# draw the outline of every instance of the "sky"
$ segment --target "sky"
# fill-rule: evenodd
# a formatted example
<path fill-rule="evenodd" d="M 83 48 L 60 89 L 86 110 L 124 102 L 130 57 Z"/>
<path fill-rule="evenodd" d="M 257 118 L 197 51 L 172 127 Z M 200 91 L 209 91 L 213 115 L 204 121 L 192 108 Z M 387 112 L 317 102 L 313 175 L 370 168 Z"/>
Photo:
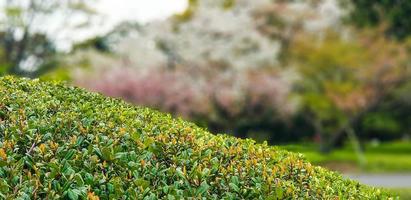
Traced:
<path fill-rule="evenodd" d="M 55 30 L 59 31 L 60 24 L 62 18 L 57 15 L 57 16 L 48 19 L 47 27 L 42 24 L 36 26 L 35 31 L 46 32 L 55 42 L 57 49 L 64 51 L 70 51 L 74 42 L 78 42 L 97 35 L 101 35 L 113 29 L 115 25 L 116 25 L 123 21 L 134 21 L 143 24 L 147 23 L 151 21 L 164 19 L 174 14 L 179 13 L 184 11 L 188 4 L 188 0 L 95 0 L 88 4 L 93 6 L 92 9 L 96 10 L 102 18 L 100 18 L 98 25 L 86 30 L 81 31 L 77 30 L 70 31 L 70 28 L 66 31 L 61 31 L 61 34 L 54 34 Z M 0 0 L 0 9 L 5 6 L 5 0 Z M 5 17 L 3 12 L 0 12 L 0 20 Z M 28 1 L 23 0 L 19 3 L 23 3 Z"/>
<path fill-rule="evenodd" d="M 99 19 L 97 24 L 85 30 L 65 31 L 58 35 L 55 34 L 55 31 L 61 29 L 61 19 L 58 15 L 51 19 L 49 18 L 46 27 L 43 23 L 37 26 L 36 27 L 37 31 L 45 32 L 55 40 L 58 49 L 65 51 L 70 50 L 73 42 L 78 42 L 97 35 L 102 35 L 115 28 L 113 27 L 123 21 L 134 21 L 143 24 L 156 20 L 162 20 L 174 14 L 183 12 L 188 5 L 188 0 L 94 0 L 89 2 L 93 9 L 97 11 L 99 15 Z M 3 8 L 5 4 L 5 0 L 0 0 L 0 8 Z M 0 19 L 4 17 L 4 13 L 0 12 Z M 21 0 L 21 2 L 25 2 L 25 0 Z"/>
<path fill-rule="evenodd" d="M 175 13 L 183 11 L 187 6 L 187 0 L 98 0 L 98 4 L 97 9 L 105 15 L 109 21 L 109 23 L 115 23 L 119 22 L 123 20 L 135 20 L 144 23 L 154 20 L 158 19 L 162 19 L 167 17 Z"/>
<path fill-rule="evenodd" d="M 92 8 L 96 10 L 101 14 L 105 16 L 106 23 L 111 25 L 125 20 L 133 20 L 138 21 L 142 23 L 146 23 L 154 20 L 163 19 L 167 17 L 176 13 L 184 11 L 188 4 L 188 0 L 92 0 L 90 4 Z M 5 5 L 5 0 L 0 0 L 0 9 Z M 0 17 L 3 17 L 3 13 L 0 12 Z M 20 1 L 24 3 L 24 0 Z"/>
<path fill-rule="evenodd" d="M 188 0 L 96 0 L 92 4 L 102 18 L 101 22 L 90 30 L 77 31 L 74 33 L 70 32 L 62 36 L 66 39 L 57 40 L 57 48 L 64 51 L 70 50 L 73 42 L 77 42 L 97 35 L 100 35 L 112 30 L 114 26 L 123 21 L 135 21 L 144 24 L 156 20 L 162 20 L 174 14 L 179 13 L 184 11 L 188 5 Z"/>
<path fill-rule="evenodd" d="M 78 42 L 97 35 L 102 35 L 115 28 L 113 27 L 123 21 L 134 21 L 143 24 L 148 23 L 152 21 L 164 19 L 174 14 L 183 12 L 188 5 L 188 0 L 94 0 L 94 2 L 90 4 L 99 14 L 102 17 L 99 23 L 91 28 L 84 30 L 79 30 L 66 32 L 56 39 L 56 44 L 58 49 L 64 51 L 69 51 L 73 43 Z"/>

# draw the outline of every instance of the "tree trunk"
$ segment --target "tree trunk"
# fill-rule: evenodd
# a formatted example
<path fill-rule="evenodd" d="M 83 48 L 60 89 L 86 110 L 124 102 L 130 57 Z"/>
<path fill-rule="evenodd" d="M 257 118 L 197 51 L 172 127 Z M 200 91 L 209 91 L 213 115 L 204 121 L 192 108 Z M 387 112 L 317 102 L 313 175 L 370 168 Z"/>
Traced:
<path fill-rule="evenodd" d="M 11 64 L 12 65 L 9 71 L 9 73 L 19 75 L 24 75 L 20 65 L 21 63 L 24 59 L 26 52 L 27 47 L 29 40 L 29 32 L 27 28 L 26 27 L 24 31 L 23 38 L 18 43 L 18 46 L 16 54 L 14 59 L 10 60 L 12 61 Z M 17 42 L 15 42 L 16 43 L 17 45 Z"/>

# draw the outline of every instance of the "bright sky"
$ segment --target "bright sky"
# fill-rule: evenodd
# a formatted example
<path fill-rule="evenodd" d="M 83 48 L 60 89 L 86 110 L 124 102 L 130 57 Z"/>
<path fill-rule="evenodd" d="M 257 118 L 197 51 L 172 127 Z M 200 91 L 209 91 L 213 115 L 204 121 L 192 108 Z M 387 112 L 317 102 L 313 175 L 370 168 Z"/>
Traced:
<path fill-rule="evenodd" d="M 84 32 L 77 32 L 77 34 L 70 34 L 72 39 L 79 40 L 83 38 L 87 38 L 96 34 L 103 33 L 109 31 L 117 24 L 123 21 L 134 21 L 142 23 L 146 23 L 151 21 L 164 19 L 176 13 L 183 12 L 188 5 L 188 0 L 96 0 L 97 4 L 96 9 L 104 18 L 103 23 L 95 29 Z M 65 42 L 61 42 L 57 45 L 64 49 L 69 48 L 71 41 Z"/>
<path fill-rule="evenodd" d="M 167 17 L 175 13 L 183 11 L 187 6 L 187 0 L 98 0 L 98 10 L 107 16 L 108 20 L 112 23 L 116 23 L 125 20 L 135 20 L 143 23 L 158 19 L 162 19 Z"/>
<path fill-rule="evenodd" d="M 123 21 L 135 21 L 143 24 L 151 21 L 164 19 L 174 14 L 184 11 L 188 4 L 188 0 L 94 0 L 91 4 L 103 18 L 102 22 L 96 26 L 87 30 L 82 31 L 68 32 L 57 38 L 57 45 L 59 49 L 69 50 L 73 41 L 79 41 L 99 34 L 103 34 L 112 29 L 117 24 Z M 0 9 L 4 6 L 5 1 L 0 0 Z M 47 26 L 53 27 L 53 25 L 59 26 L 59 24 L 55 24 L 52 23 Z M 52 32 L 53 28 L 48 29 L 48 27 L 46 29 L 47 32 Z M 53 20 L 57 23 L 61 23 L 61 20 Z M 0 11 L 0 18 L 4 17 L 2 13 Z"/>

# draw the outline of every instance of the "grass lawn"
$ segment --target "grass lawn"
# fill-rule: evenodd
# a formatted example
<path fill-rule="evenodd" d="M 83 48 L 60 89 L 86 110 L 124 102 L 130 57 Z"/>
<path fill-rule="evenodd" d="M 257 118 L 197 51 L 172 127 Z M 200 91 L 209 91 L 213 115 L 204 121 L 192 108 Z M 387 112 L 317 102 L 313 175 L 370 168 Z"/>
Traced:
<path fill-rule="evenodd" d="M 371 144 L 373 143 L 366 144 L 365 155 L 366 161 L 365 165 L 361 165 L 357 155 L 352 147 L 348 145 L 341 149 L 338 149 L 329 154 L 321 154 L 318 150 L 318 145 L 311 143 L 296 144 L 280 146 L 280 147 L 295 152 L 299 152 L 305 155 L 308 160 L 313 163 L 334 170 L 347 173 L 357 172 L 376 173 L 411 173 L 411 142 L 389 142 L 391 143 Z M 391 188 L 387 190 L 393 194 L 398 195 L 403 200 L 411 200 L 411 188 Z"/>
<path fill-rule="evenodd" d="M 411 172 L 411 142 L 392 142 L 388 143 L 374 144 L 370 143 L 365 145 L 365 164 L 361 165 L 357 155 L 352 147 L 348 145 L 343 148 L 334 150 L 331 154 L 323 154 L 318 151 L 318 145 L 310 143 L 286 145 L 280 147 L 288 150 L 303 153 L 310 162 L 335 170 L 343 172 L 363 172 L 380 173 Z"/>

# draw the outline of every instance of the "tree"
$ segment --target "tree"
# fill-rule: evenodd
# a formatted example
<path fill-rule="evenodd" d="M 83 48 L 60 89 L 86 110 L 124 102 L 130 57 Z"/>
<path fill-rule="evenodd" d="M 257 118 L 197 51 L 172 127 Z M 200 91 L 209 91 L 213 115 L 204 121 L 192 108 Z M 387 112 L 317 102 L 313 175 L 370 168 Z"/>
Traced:
<path fill-rule="evenodd" d="M 411 1 L 403 0 L 396 0 L 398 1 L 390 0 L 343 0 L 344 3 L 348 3 L 352 5 L 350 17 L 350 21 L 355 24 L 361 27 L 373 27 L 381 25 L 387 26 L 386 33 L 390 36 L 400 39 L 404 39 L 411 34 L 411 22 L 408 18 L 411 11 Z"/>
<path fill-rule="evenodd" d="M 334 5 L 323 1 L 316 4 L 304 1 L 293 2 L 283 1 L 259 0 L 250 1 L 246 0 L 226 0 L 222 1 L 208 0 L 191 0 L 186 12 L 163 21 L 155 22 L 139 28 L 137 32 L 113 45 L 119 54 L 134 60 L 132 62 L 139 65 L 160 66 L 165 66 L 171 69 L 180 66 L 213 67 L 234 70 L 245 70 L 263 67 L 279 68 L 282 49 L 286 48 L 291 36 L 299 29 L 309 29 L 314 32 L 325 27 L 335 25 L 340 13 Z M 140 59 L 137 55 L 144 55 L 144 59 Z M 319 17 L 312 17 L 315 13 Z M 133 56 L 126 55 L 131 53 Z M 322 12 L 324 10 L 329 12 Z"/>
<path fill-rule="evenodd" d="M 244 138 L 247 133 L 242 130 L 263 132 L 276 136 L 274 142 L 291 138 L 286 130 L 289 126 L 284 121 L 285 116 L 293 114 L 296 102 L 288 96 L 297 74 L 281 62 L 282 53 L 286 51 L 296 32 L 307 29 L 320 32 L 324 27 L 337 26 L 341 13 L 334 3 L 313 3 L 305 1 L 291 2 L 287 1 L 255 0 L 220 1 L 210 0 L 193 0 L 185 13 L 163 21 L 155 22 L 142 27 L 125 26 L 135 31 L 126 31 L 127 37 L 116 39 L 116 43 L 110 45 L 115 54 L 114 59 L 110 61 L 103 60 L 101 54 L 92 56 L 89 52 L 78 52 L 76 58 L 70 58 L 70 62 L 90 56 L 88 61 L 76 63 L 77 68 L 83 64 L 96 71 L 99 77 L 92 79 L 89 73 L 84 76 L 77 76 L 75 81 L 82 86 L 113 96 L 122 97 L 134 103 L 152 106 L 206 124 L 212 130 L 218 132 L 233 132 Z M 125 66 L 126 70 L 118 67 Z M 123 28 L 118 32 L 124 32 Z"/>
<path fill-rule="evenodd" d="M 40 73 L 52 67 L 55 61 L 56 51 L 55 43 L 58 36 L 71 28 L 81 28 L 87 26 L 88 19 L 89 15 L 93 13 L 88 7 L 83 0 L 7 0 L 0 5 L 0 8 L 5 15 L 0 18 L 0 47 L 4 53 L 0 59 L 3 64 L 1 65 L 3 73 L 15 74 L 25 76 L 36 76 Z"/>
<path fill-rule="evenodd" d="M 294 41 L 291 54 L 295 65 L 302 76 L 302 80 L 297 86 L 297 92 L 300 96 L 306 118 L 312 122 L 322 145 L 322 150 L 327 152 L 340 142 L 345 133 L 355 141 L 358 135 L 354 132 L 365 115 L 375 110 L 389 97 L 393 90 L 406 82 L 410 77 L 410 67 L 407 59 L 409 54 L 407 45 L 387 39 L 375 30 L 369 32 L 357 30 L 350 38 L 345 38 L 338 34 L 332 32 L 321 38 L 300 37 Z"/>

